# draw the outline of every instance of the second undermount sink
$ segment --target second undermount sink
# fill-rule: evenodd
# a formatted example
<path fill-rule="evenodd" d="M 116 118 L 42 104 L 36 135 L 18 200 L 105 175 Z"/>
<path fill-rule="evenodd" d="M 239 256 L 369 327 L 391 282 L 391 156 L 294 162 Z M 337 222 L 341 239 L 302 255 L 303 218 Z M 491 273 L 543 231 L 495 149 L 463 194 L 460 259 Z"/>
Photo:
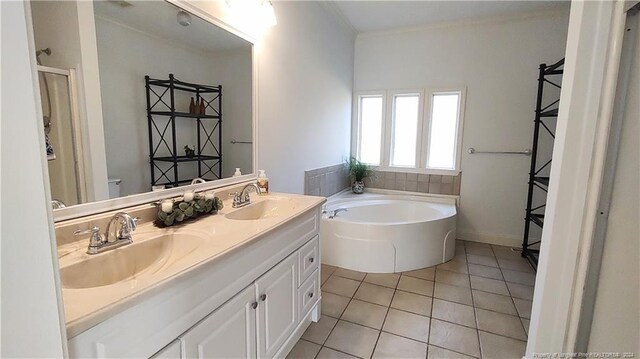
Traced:
<path fill-rule="evenodd" d="M 171 260 L 189 253 L 208 240 L 203 236 L 190 233 L 170 233 L 136 243 L 134 235 L 134 243 L 105 253 L 89 256 L 84 260 L 65 266 L 61 266 L 60 272 L 63 288 L 78 289 L 106 286 L 135 279 L 148 273 L 160 272 L 165 264 Z"/>
<path fill-rule="evenodd" d="M 257 202 L 251 204 L 236 210 L 224 216 L 229 219 L 236 220 L 256 220 L 283 216 L 293 212 L 296 207 L 295 201 L 290 198 L 279 198 L 270 198 Z"/>

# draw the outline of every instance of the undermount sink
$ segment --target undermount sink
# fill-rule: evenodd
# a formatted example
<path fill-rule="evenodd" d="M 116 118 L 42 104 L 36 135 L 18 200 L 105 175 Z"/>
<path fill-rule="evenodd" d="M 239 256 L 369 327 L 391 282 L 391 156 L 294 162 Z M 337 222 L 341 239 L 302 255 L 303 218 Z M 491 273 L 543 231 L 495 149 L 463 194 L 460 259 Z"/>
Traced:
<path fill-rule="evenodd" d="M 171 259 L 190 253 L 207 240 L 204 236 L 190 233 L 171 233 L 136 243 L 134 234 L 134 243 L 105 253 L 90 256 L 82 261 L 62 267 L 60 271 L 63 288 L 77 289 L 99 287 L 135 279 L 146 273 L 153 273 L 160 272 L 165 264 Z"/>
<path fill-rule="evenodd" d="M 269 218 L 280 217 L 292 212 L 296 206 L 294 201 L 289 198 L 270 198 L 251 204 L 225 215 L 227 219 L 238 220 L 255 220 Z"/>

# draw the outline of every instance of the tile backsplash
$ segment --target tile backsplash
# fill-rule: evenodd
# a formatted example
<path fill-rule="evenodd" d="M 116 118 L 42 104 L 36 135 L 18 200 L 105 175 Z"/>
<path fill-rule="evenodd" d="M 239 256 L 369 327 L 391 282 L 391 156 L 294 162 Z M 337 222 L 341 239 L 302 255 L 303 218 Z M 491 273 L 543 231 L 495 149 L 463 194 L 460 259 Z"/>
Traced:
<path fill-rule="evenodd" d="M 350 186 L 349 173 L 346 164 L 340 164 L 331 166 L 305 171 L 305 177 L 304 194 L 328 197 Z"/>
<path fill-rule="evenodd" d="M 460 195 L 461 172 L 457 175 L 434 175 L 411 173 L 394 172 L 374 171 L 374 176 L 366 179 L 365 184 L 367 187 L 374 188 L 437 194 L 456 195 Z"/>

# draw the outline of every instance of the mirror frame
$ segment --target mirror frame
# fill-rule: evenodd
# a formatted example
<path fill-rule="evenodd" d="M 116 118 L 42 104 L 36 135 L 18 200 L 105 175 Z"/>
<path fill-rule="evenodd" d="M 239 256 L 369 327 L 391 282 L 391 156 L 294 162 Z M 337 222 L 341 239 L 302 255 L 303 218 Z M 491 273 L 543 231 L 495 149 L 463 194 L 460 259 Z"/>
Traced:
<path fill-rule="evenodd" d="M 258 63 L 257 38 L 223 20 L 229 17 L 225 2 L 217 2 L 203 3 L 185 0 L 163 0 L 169 3 L 243 39 L 251 44 L 252 66 L 252 139 L 253 143 L 252 150 L 252 173 L 236 177 L 226 178 L 198 184 L 163 190 L 163 191 L 140 193 L 107 200 L 90 202 L 53 210 L 53 216 L 54 222 L 58 222 L 120 209 L 139 205 L 148 204 L 164 199 L 177 197 L 186 191 L 208 191 L 257 179 L 258 163 L 258 127 L 257 121 Z M 93 17 L 93 5 L 91 5 L 92 13 Z"/>

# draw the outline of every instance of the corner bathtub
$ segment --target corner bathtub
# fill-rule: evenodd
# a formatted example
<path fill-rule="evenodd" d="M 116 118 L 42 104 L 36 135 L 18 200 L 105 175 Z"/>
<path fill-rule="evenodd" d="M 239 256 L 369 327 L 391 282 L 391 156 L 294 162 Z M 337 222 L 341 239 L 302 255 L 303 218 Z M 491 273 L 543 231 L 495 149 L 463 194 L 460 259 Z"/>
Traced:
<path fill-rule="evenodd" d="M 392 195 L 367 193 L 360 195 L 346 194 L 330 200 L 326 205 L 326 210 L 330 215 L 336 208 L 347 208 L 331 220 L 324 214 L 320 226 L 320 237 L 323 263 L 363 272 L 376 273 L 390 273 L 408 271 L 437 265 L 452 259 L 455 253 L 456 223 L 456 208 L 454 199 L 435 197 Z"/>

